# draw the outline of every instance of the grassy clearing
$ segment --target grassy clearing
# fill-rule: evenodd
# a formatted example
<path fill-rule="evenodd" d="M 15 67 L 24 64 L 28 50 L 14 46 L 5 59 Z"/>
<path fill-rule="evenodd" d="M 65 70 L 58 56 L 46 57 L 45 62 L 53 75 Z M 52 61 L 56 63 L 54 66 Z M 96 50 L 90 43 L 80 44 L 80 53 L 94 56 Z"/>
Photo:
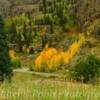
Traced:
<path fill-rule="evenodd" d="M 67 82 L 56 79 L 46 79 L 33 76 L 29 74 L 16 73 L 13 78 L 12 83 L 8 84 L 7 82 L 4 82 L 3 85 L 0 86 L 0 100 L 100 100 L 100 85 L 89 85 L 78 83 Z"/>

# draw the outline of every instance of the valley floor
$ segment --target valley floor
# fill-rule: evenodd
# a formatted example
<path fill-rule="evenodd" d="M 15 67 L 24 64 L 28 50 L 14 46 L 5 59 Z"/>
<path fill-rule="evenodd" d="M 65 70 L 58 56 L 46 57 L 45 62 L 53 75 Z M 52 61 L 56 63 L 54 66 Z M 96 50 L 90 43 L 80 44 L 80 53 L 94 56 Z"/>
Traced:
<path fill-rule="evenodd" d="M 40 77 L 36 77 L 31 74 L 15 72 L 14 76 L 11 83 L 5 82 L 0 86 L 0 100 L 100 100 L 100 85 L 85 84 L 79 83 L 68 82 L 64 80 L 50 78 L 48 79 Z"/>

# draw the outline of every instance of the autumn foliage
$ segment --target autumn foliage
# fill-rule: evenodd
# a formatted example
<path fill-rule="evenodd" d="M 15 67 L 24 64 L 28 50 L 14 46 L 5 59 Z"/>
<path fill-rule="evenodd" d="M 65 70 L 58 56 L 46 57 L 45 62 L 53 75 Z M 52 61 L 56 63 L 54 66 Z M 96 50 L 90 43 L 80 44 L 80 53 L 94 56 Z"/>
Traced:
<path fill-rule="evenodd" d="M 21 67 L 21 63 L 19 58 L 16 54 L 16 52 L 12 49 L 9 50 L 9 54 L 11 61 L 11 62 L 14 68 L 16 68 Z"/>
<path fill-rule="evenodd" d="M 37 71 L 54 71 L 60 68 L 61 68 L 62 65 L 67 64 L 68 64 L 75 55 L 79 50 L 82 44 L 84 43 L 85 39 L 83 34 L 79 34 L 78 39 L 79 40 L 77 40 L 70 46 L 68 50 L 64 52 L 65 51 L 57 50 L 54 48 L 49 48 L 48 45 L 48 43 L 43 50 L 37 58 L 36 57 L 35 63 L 33 67 L 34 70 Z"/>

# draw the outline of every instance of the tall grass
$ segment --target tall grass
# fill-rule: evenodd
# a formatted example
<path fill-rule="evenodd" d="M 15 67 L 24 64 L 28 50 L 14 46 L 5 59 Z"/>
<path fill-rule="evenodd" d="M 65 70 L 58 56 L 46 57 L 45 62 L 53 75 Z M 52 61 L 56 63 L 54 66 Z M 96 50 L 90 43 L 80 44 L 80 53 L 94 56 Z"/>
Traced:
<path fill-rule="evenodd" d="M 31 75 L 27 74 L 16 73 L 11 83 L 4 82 L 0 87 L 0 100 L 100 100 L 100 85 L 94 85 L 96 86 L 83 84 L 79 83 L 75 83 L 62 81 L 55 79 L 57 80 L 50 79 L 46 79 L 35 77 Z"/>

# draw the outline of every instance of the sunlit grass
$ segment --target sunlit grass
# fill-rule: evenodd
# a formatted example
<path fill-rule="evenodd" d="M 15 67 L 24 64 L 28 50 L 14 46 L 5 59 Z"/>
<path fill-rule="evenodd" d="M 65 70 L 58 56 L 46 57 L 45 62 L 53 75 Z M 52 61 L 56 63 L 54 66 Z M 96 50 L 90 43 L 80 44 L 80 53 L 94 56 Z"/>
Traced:
<path fill-rule="evenodd" d="M 89 85 L 78 83 L 67 82 L 56 79 L 47 79 L 31 76 L 33 75 L 26 74 L 16 73 L 13 78 L 12 83 L 8 84 L 10 83 L 4 82 L 0 87 L 0 100 L 31 100 L 100 100 L 100 85 L 95 85 L 87 84 Z"/>

